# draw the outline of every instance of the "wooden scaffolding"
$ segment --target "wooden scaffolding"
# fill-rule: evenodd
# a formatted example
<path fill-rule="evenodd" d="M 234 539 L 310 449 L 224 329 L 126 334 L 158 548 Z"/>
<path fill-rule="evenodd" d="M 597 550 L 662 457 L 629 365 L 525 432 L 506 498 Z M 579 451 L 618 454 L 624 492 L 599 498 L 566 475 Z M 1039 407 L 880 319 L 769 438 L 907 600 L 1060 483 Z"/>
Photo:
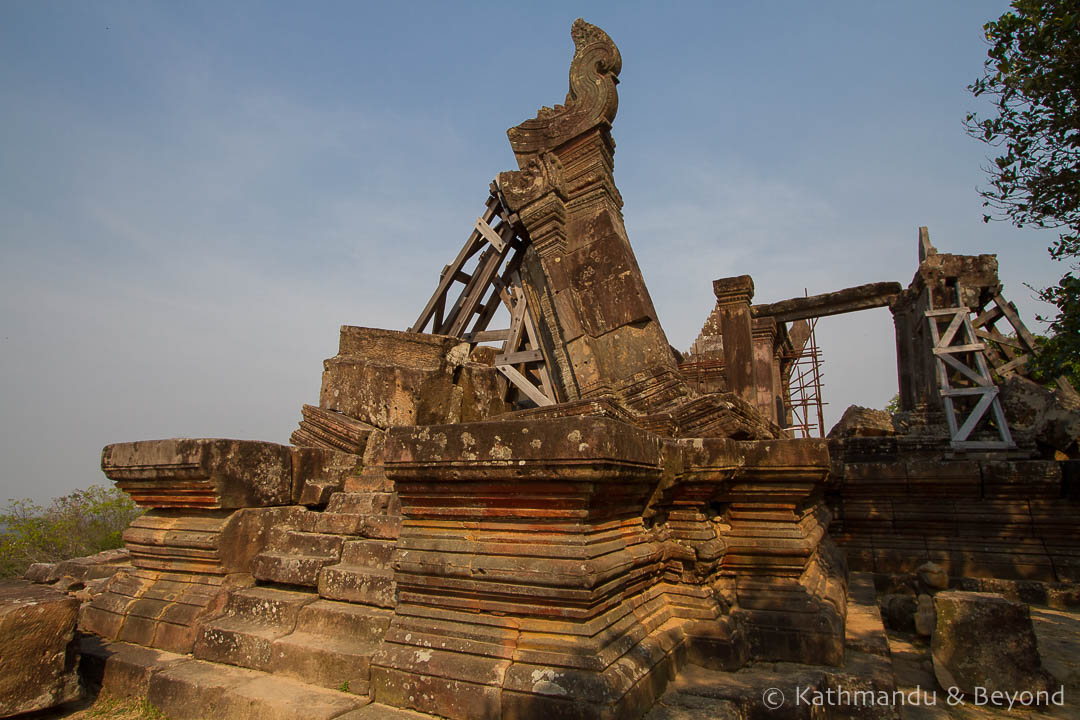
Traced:
<path fill-rule="evenodd" d="M 529 240 L 517 217 L 508 210 L 497 182 L 492 182 L 483 213 L 476 221 L 462 249 L 451 263 L 443 268 L 435 291 L 409 331 L 431 333 L 458 337 L 472 344 L 495 343 L 498 349 L 493 365 L 505 376 L 527 405 L 545 406 L 555 403 L 556 397 L 520 276 L 523 254 Z M 500 307 L 505 307 L 511 318 L 506 329 L 489 330 L 488 326 Z"/>
<path fill-rule="evenodd" d="M 792 438 L 825 437 L 823 408 L 822 389 L 822 352 L 816 341 L 815 329 L 818 317 L 803 320 L 807 325 L 807 333 L 801 343 L 794 346 L 790 352 L 782 356 L 785 370 L 785 408 L 791 418 L 784 430 Z"/>

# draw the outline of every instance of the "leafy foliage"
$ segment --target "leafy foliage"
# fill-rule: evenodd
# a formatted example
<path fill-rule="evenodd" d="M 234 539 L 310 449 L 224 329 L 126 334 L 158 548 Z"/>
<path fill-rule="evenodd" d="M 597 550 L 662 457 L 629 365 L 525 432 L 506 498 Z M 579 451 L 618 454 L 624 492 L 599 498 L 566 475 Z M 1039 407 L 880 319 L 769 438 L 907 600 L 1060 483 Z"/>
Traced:
<path fill-rule="evenodd" d="M 889 400 L 884 409 L 887 413 L 894 414 L 901 412 L 900 403 L 900 397 L 898 392 Z"/>
<path fill-rule="evenodd" d="M 1058 239 L 1048 249 L 1054 259 L 1069 261 L 1080 256 L 1080 0 L 1013 0 L 1012 10 L 984 26 L 990 46 L 982 77 L 968 87 L 976 97 L 983 96 L 993 99 L 996 115 L 980 118 L 975 112 L 968 115 L 964 124 L 970 135 L 1001 150 L 987 171 L 991 185 L 979 191 L 991 212 L 983 220 L 1007 219 L 1019 227 L 1030 226 L 1061 229 Z M 1075 378 L 1080 362 L 1080 285 L 1075 265 L 1056 286 L 1039 291 L 1039 298 L 1058 307 L 1058 316 L 1049 323 L 1050 337 L 1043 342 L 1033 366 L 1044 381 L 1062 374 Z"/>
<path fill-rule="evenodd" d="M 1039 297 L 1058 306 L 1058 317 L 1050 322 L 1049 329 L 1052 335 L 1048 337 L 1037 337 L 1038 348 L 1034 358 L 1029 366 L 1032 371 L 1032 378 L 1040 382 L 1048 383 L 1063 374 L 1075 388 L 1080 388 L 1080 279 L 1069 272 L 1056 286 L 1040 291 Z"/>
<path fill-rule="evenodd" d="M 982 76 L 969 87 L 975 96 L 991 95 L 996 105 L 996 116 L 979 119 L 974 112 L 966 116 L 968 134 L 1003 150 L 994 161 L 994 167 L 988 168 L 991 185 L 982 191 L 986 206 L 998 210 L 1019 227 L 1029 224 L 1039 227 L 1066 228 L 1050 251 L 1054 258 L 1080 255 L 1080 0 L 1013 0 L 1015 10 L 984 26 L 990 47 Z"/>
<path fill-rule="evenodd" d="M 107 488 L 96 485 L 55 499 L 46 509 L 26 499 L 8 501 L 8 507 L 0 515 L 0 577 L 20 575 L 34 562 L 52 562 L 91 554 L 122 546 L 122 531 L 142 512 L 127 495 L 115 487 Z"/>

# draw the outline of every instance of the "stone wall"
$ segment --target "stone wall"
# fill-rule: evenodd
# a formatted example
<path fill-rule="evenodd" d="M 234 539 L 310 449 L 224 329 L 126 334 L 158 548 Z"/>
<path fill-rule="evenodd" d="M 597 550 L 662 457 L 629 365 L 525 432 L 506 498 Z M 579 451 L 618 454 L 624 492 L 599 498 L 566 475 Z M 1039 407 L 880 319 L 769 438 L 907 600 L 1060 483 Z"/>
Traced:
<path fill-rule="evenodd" d="M 948 444 L 940 439 L 935 450 L 929 440 L 909 437 L 883 438 L 851 438 L 830 440 L 834 472 L 829 484 L 829 500 L 836 513 L 830 533 L 847 552 L 851 569 L 891 574 L 911 572 L 928 560 L 939 564 L 953 577 L 988 577 L 1023 580 L 1077 582 L 1080 578 L 1080 540 L 1075 529 L 1080 503 L 1065 482 L 1060 461 L 1033 459 L 1025 452 L 1012 459 L 1005 453 L 953 456 L 940 446 Z"/>

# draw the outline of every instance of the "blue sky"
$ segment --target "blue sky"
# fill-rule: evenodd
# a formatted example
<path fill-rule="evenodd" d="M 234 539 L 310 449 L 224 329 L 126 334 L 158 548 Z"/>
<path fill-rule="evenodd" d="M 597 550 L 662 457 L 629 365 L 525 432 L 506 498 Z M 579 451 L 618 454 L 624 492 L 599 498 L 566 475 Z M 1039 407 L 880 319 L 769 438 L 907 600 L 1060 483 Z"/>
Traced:
<path fill-rule="evenodd" d="M 987 50 L 980 26 L 1005 10 L 1005 2 L 639 3 L 404 3 L 10 2 L 0 4 L 0 380 L 4 466 L 0 496 L 44 499 L 102 480 L 97 455 L 108 442 L 176 436 L 218 436 L 287 441 L 304 402 L 317 402 L 322 359 L 334 355 L 339 324 L 406 328 L 426 301 L 441 268 L 458 251 L 496 173 L 516 167 L 504 131 L 565 97 L 571 22 L 579 15 L 607 30 L 623 52 L 615 177 L 624 196 L 627 229 L 671 344 L 687 348 L 711 307 L 713 278 L 751 273 L 761 303 L 881 280 L 909 282 L 916 268 L 916 228 L 925 224 L 941 251 L 998 253 L 1007 292 L 1033 327 L 1039 307 L 1023 284 L 1049 285 L 1066 269 L 1048 259 L 1049 234 L 982 222 L 978 186 L 989 149 L 965 136 L 960 121 L 978 105 L 965 88 L 979 73 Z M 883 309 L 820 321 L 829 425 L 852 403 L 880 407 L 897 391 L 891 317 Z"/>

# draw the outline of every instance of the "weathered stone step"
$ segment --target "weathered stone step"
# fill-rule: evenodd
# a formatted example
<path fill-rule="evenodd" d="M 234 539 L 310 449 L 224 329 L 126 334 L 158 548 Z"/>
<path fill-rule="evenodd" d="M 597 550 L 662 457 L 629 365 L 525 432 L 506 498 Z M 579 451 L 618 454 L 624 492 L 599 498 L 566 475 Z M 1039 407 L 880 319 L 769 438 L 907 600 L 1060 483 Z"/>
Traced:
<path fill-rule="evenodd" d="M 314 594 L 272 588 L 256 587 L 230 592 L 223 615 L 205 622 L 196 639 L 193 654 L 196 658 L 253 669 L 267 671 L 271 668 L 272 642 L 294 631 L 301 608 L 317 599 Z"/>
<path fill-rule="evenodd" d="M 369 691 L 369 669 L 371 658 L 378 646 L 376 642 L 364 642 L 342 637 L 329 637 L 325 635 L 301 632 L 295 632 L 274 642 L 270 670 L 273 674 L 291 678 L 310 684 L 365 696 Z"/>
<path fill-rule="evenodd" d="M 344 543 L 341 556 L 341 564 L 382 569 L 390 569 L 395 547 L 394 541 L 366 539 L 348 541 Z"/>
<path fill-rule="evenodd" d="M 293 528 L 280 528 L 275 528 L 268 548 L 273 551 L 291 554 L 333 557 L 339 557 L 344 539 L 339 535 Z M 314 513 L 316 525 L 318 516 L 322 513 Z"/>
<path fill-rule="evenodd" d="M 382 639 L 394 614 L 391 610 L 343 602 L 320 599 L 304 607 L 299 614 L 295 631 L 331 637 L 342 637 L 351 638 L 364 642 L 376 642 Z"/>
<path fill-rule="evenodd" d="M 234 616 L 225 616 L 209 622 L 202 628 L 195 642 L 193 653 L 194 657 L 217 663 L 223 663 L 240 667 L 265 671 L 271 671 L 272 649 L 273 642 L 292 631 L 289 627 L 262 624 L 250 619 Z"/>
<path fill-rule="evenodd" d="M 124 697 L 142 697 L 172 720 L 205 720 L 209 718 L 228 718 L 232 720 L 324 720 L 380 717 L 366 713 L 356 714 L 367 702 L 367 698 L 314 686 L 295 680 L 252 670 L 238 668 L 120 643 L 100 644 L 90 647 L 83 643 L 84 665 L 89 659 L 104 690 L 113 695 Z"/>
<path fill-rule="evenodd" d="M 327 599 L 391 608 L 396 607 L 396 585 L 392 569 L 341 564 L 324 567 L 319 573 L 318 590 L 320 596 Z"/>
<path fill-rule="evenodd" d="M 269 582 L 311 587 L 317 586 L 319 572 L 325 566 L 337 563 L 338 558 L 319 555 L 301 555 L 277 552 L 263 552 L 254 558 L 252 564 L 252 573 L 256 579 Z"/>
<path fill-rule="evenodd" d="M 256 579 L 269 582 L 315 587 L 317 583 L 318 573 L 323 566 L 337 563 L 340 559 L 343 537 L 339 535 L 311 532 L 287 528 L 276 528 L 268 549 L 254 558 L 252 564 L 252 573 Z"/>
<path fill-rule="evenodd" d="M 318 599 L 313 593 L 301 591 L 269 587 L 252 587 L 230 591 L 223 614 L 241 616 L 258 620 L 267 624 L 286 624 L 293 627 L 300 609 L 305 605 Z"/>
<path fill-rule="evenodd" d="M 267 671 L 330 689 L 345 689 L 349 692 L 364 695 L 368 693 L 370 659 L 386 631 L 393 615 L 392 611 L 318 599 L 300 608 L 294 632 L 271 640 Z"/>

